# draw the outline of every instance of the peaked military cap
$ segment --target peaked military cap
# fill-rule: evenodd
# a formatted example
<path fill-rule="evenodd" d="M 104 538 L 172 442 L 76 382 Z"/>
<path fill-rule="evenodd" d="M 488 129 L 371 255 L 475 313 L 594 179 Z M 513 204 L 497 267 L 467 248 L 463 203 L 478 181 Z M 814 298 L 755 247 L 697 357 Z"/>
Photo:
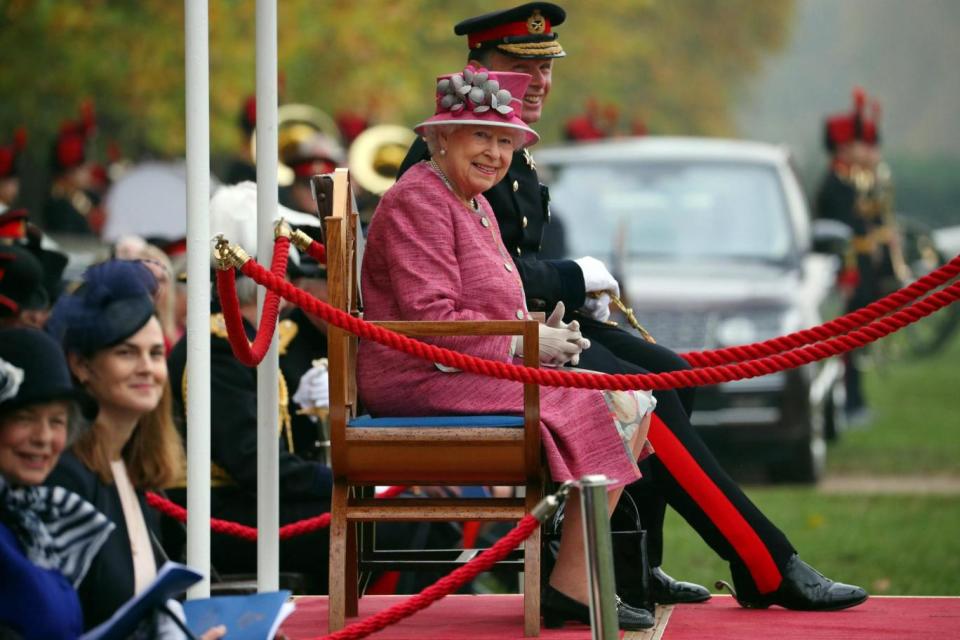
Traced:
<path fill-rule="evenodd" d="M 565 52 L 557 41 L 558 34 L 552 31 L 553 27 L 563 23 L 567 14 L 560 6 L 546 2 L 532 2 L 506 10 L 489 13 L 462 21 L 453 27 L 455 34 L 468 36 L 468 46 L 471 51 L 494 48 L 508 55 L 519 58 L 554 58 L 566 56 Z"/>

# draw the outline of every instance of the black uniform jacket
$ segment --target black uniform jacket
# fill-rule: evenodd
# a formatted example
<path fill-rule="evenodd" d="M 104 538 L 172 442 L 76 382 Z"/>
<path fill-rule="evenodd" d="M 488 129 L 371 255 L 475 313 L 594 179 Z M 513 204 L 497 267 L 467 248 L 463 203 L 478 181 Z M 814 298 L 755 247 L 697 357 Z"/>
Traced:
<path fill-rule="evenodd" d="M 582 271 L 573 260 L 539 260 L 544 226 L 550 221 L 549 196 L 546 187 L 539 182 L 532 158 L 529 153 L 522 150 L 514 153 L 511 165 L 504 179 L 484 194 L 494 210 L 505 247 L 513 258 L 524 286 L 529 310 L 550 312 L 562 300 L 570 312 L 583 306 L 585 299 L 585 286 Z M 430 158 L 426 143 L 418 138 L 411 147 L 400 169 L 400 175 L 417 162 Z"/>
<path fill-rule="evenodd" d="M 296 455 L 310 459 L 316 459 L 323 451 L 316 446 L 321 436 L 318 425 L 306 415 L 297 413 L 300 407 L 293 402 L 292 397 L 296 391 L 301 377 L 311 369 L 315 359 L 327 357 L 328 347 L 326 335 L 317 328 L 302 309 L 296 308 L 286 317 L 296 328 L 296 332 L 286 349 L 286 353 L 280 357 L 281 370 L 287 381 L 291 398 L 290 410 L 292 421 L 293 437 Z"/>
<path fill-rule="evenodd" d="M 134 596 L 134 572 L 129 535 L 118 491 L 115 484 L 106 485 L 69 451 L 63 454 L 55 468 L 46 481 L 47 486 L 60 486 L 75 493 L 90 503 L 116 525 L 103 547 L 99 551 L 78 589 L 84 620 L 84 627 L 88 630 L 106 620 L 121 606 Z M 157 544 L 160 528 L 159 514 L 146 504 L 144 492 L 138 490 L 137 495 L 148 529 L 152 533 L 154 553 L 158 568 L 163 564 L 166 556 Z"/>
<path fill-rule="evenodd" d="M 211 332 L 211 431 L 212 461 L 226 472 L 232 481 L 251 495 L 255 495 L 257 482 L 257 396 L 256 369 L 242 364 L 233 356 L 228 340 Z M 281 438 L 279 468 L 280 498 L 300 500 L 329 497 L 332 484 L 332 475 L 328 467 L 296 456 L 286 449 L 285 439 Z M 187 346 L 185 336 L 175 346 L 168 359 L 175 409 L 175 416 L 181 425 L 185 425 L 184 384 Z M 255 335 L 254 328 L 244 321 L 248 336 L 252 340 Z"/>

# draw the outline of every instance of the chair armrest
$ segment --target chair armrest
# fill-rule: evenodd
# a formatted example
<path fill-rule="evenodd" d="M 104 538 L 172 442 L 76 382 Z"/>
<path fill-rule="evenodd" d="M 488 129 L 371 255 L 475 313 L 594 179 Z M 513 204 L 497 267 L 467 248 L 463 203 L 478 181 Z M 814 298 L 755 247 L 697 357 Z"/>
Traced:
<path fill-rule="evenodd" d="M 534 320 L 515 320 L 461 321 L 375 321 L 371 323 L 384 328 L 408 336 L 471 336 L 494 335 L 522 335 L 528 326 L 539 324 Z"/>

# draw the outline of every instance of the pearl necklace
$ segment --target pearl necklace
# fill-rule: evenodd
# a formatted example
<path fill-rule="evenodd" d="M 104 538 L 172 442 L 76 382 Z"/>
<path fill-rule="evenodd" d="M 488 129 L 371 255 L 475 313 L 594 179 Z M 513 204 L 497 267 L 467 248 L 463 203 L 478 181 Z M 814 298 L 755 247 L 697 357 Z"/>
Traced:
<path fill-rule="evenodd" d="M 452 184 L 439 165 L 432 157 L 429 161 L 430 166 L 433 168 L 438 175 L 445 186 L 455 195 L 459 198 L 460 197 L 454 188 Z M 480 212 L 480 207 L 476 198 L 471 198 L 469 203 L 465 203 L 471 208 L 473 212 L 478 213 Z"/>

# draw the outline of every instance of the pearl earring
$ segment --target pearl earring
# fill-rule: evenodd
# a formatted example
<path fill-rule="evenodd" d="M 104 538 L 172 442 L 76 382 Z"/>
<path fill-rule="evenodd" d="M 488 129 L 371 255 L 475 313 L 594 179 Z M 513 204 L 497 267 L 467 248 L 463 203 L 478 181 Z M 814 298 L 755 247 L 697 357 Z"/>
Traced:
<path fill-rule="evenodd" d="M 440 154 L 441 156 L 445 156 L 446 154 L 446 150 L 445 148 L 441 148 L 440 150 Z"/>

